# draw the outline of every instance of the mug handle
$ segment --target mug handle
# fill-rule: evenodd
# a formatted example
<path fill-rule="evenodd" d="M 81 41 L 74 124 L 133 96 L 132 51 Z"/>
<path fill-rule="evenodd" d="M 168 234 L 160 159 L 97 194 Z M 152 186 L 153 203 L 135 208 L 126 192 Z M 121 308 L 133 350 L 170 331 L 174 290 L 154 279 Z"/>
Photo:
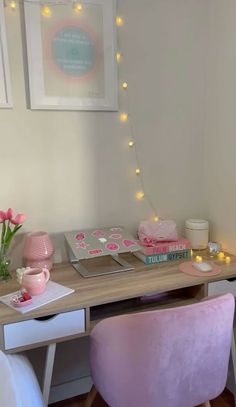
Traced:
<path fill-rule="evenodd" d="M 42 270 L 45 276 L 45 283 L 47 283 L 50 278 L 50 273 L 48 269 L 47 268 L 43 268 Z"/>

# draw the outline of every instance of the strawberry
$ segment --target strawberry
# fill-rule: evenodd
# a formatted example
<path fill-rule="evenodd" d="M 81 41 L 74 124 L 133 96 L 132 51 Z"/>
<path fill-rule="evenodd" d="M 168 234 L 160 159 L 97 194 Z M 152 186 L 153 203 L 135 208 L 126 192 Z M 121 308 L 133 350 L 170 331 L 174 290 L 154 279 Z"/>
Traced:
<path fill-rule="evenodd" d="M 22 296 L 24 301 L 30 300 L 31 298 L 30 294 L 26 291 L 22 294 Z"/>

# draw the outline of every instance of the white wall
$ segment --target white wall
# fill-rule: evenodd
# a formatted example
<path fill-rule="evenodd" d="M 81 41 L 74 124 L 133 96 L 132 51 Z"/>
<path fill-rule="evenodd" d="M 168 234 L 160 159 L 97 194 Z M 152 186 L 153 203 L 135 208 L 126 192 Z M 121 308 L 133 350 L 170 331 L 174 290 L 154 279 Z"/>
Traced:
<path fill-rule="evenodd" d="M 10 206 L 27 214 L 24 231 L 43 229 L 54 235 L 57 248 L 57 260 L 64 256 L 62 232 L 79 227 L 89 227 L 103 225 L 122 224 L 134 232 L 140 219 L 147 218 L 152 214 L 146 202 L 136 202 L 134 195 L 139 186 L 137 178 L 133 174 L 135 163 L 132 152 L 127 146 L 129 126 L 119 124 L 118 113 L 85 112 L 33 111 L 26 109 L 26 100 L 20 20 L 19 12 L 12 13 L 8 9 L 6 16 L 14 105 L 12 110 L 0 110 L 0 166 L 1 172 L 0 209 Z M 128 91 L 131 117 L 136 139 L 146 190 L 162 217 L 175 219 L 180 229 L 187 217 L 206 217 L 206 207 L 203 192 L 203 133 L 205 128 L 206 96 L 206 64 L 208 29 L 208 1 L 202 0 L 119 0 L 118 8 L 126 23 L 120 30 L 120 47 L 125 59 L 120 67 L 120 79 L 126 79 L 130 83 Z M 59 360 L 62 369 L 56 368 L 53 384 L 71 381 L 89 372 L 86 363 L 86 343 L 74 341 L 73 351 L 68 354 L 71 344 L 59 354 L 70 360 L 70 355 L 76 353 L 75 365 L 66 370 L 66 360 Z M 20 264 L 22 253 L 22 235 L 16 239 L 19 244 L 12 252 L 13 268 Z M 120 110 L 127 108 L 127 99 L 124 94 L 120 96 Z M 77 359 L 82 370 L 78 372 Z M 39 353 L 38 362 L 42 359 Z"/>
<path fill-rule="evenodd" d="M 208 210 L 208 217 L 210 220 L 212 228 L 212 238 L 218 241 L 222 242 L 224 249 L 228 249 L 231 253 L 236 253 L 236 191 L 235 187 L 236 173 L 236 160 L 235 156 L 236 146 L 236 38 L 236 4 L 234 0 L 210 0 L 209 41 L 208 76 L 207 108 L 206 121 L 205 148 L 205 166 L 206 194 Z"/>
<path fill-rule="evenodd" d="M 23 232 L 42 229 L 59 236 L 56 258 L 60 261 L 63 244 L 61 232 L 79 227 L 88 227 L 105 225 L 122 224 L 132 231 L 136 230 L 139 220 L 150 217 L 152 213 L 146 202 L 136 202 L 134 195 L 139 186 L 133 172 L 135 164 L 132 153 L 127 147 L 129 136 L 128 126 L 120 124 L 117 113 L 95 112 L 32 111 L 26 108 L 26 101 L 21 32 L 19 13 L 6 10 L 6 17 L 14 106 L 12 110 L 0 110 L 0 165 L 1 173 L 0 208 L 11 206 L 17 211 L 24 211 L 28 217 Z M 120 46 L 125 58 L 120 68 L 120 79 L 128 79 L 131 118 L 133 123 L 146 190 L 162 217 L 176 219 L 180 231 L 185 217 L 205 217 L 205 206 L 202 181 L 204 176 L 202 164 L 205 103 L 205 72 L 208 5 L 207 0 L 120 0 L 118 4 L 119 12 L 124 18 L 125 24 L 120 30 Z M 22 251 L 22 239 L 18 238 L 19 246 L 13 250 L 13 267 L 20 263 Z M 120 103 L 121 111 L 126 106 L 127 100 L 121 94 Z"/>

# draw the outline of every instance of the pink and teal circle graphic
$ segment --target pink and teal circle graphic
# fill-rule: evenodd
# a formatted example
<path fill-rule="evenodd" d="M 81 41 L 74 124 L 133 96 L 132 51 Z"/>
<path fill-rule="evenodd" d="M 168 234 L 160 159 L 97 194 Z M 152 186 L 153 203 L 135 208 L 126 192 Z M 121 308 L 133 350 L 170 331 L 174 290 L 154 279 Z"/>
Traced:
<path fill-rule="evenodd" d="M 92 32 L 87 31 L 86 29 L 80 26 L 68 24 L 57 28 L 53 33 L 51 40 L 51 60 L 56 68 L 63 74 L 68 77 L 79 78 L 92 74 L 98 63 L 99 55 L 99 48 L 95 37 Z"/>

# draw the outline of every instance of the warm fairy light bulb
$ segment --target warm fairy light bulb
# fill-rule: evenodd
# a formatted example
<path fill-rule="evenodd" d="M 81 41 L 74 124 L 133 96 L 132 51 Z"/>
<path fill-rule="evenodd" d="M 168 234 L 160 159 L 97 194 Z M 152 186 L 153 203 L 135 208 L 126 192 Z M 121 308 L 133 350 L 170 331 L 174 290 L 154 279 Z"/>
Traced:
<path fill-rule="evenodd" d="M 202 256 L 197 255 L 195 258 L 195 262 L 200 263 L 202 262 Z"/>
<path fill-rule="evenodd" d="M 122 122 L 126 122 L 128 119 L 128 114 L 124 112 L 123 111 L 120 115 L 120 119 Z"/>
<path fill-rule="evenodd" d="M 122 83 L 122 87 L 125 91 L 128 87 L 128 83 L 127 82 L 124 82 Z"/>
<path fill-rule="evenodd" d="M 219 260 L 220 258 L 220 260 L 224 259 L 225 255 L 224 252 L 219 252 L 217 256 Z"/>
<path fill-rule="evenodd" d="M 116 58 L 117 62 L 120 62 L 121 58 L 121 53 L 119 52 L 116 53 Z"/>
<path fill-rule="evenodd" d="M 232 261 L 231 260 L 230 256 L 226 256 L 225 259 L 225 263 L 228 264 Z"/>
<path fill-rule="evenodd" d="M 52 13 L 52 12 L 49 6 L 45 5 L 43 6 L 42 6 L 41 10 L 41 14 L 45 17 L 51 17 Z"/>
<path fill-rule="evenodd" d="M 14 0 L 10 1 L 9 7 L 10 5 L 11 10 L 15 10 L 16 8 L 16 2 Z"/>
<path fill-rule="evenodd" d="M 116 24 L 118 27 L 123 25 L 123 21 L 122 17 L 118 16 L 116 18 Z"/>
<path fill-rule="evenodd" d="M 128 145 L 130 146 L 128 147 L 133 147 L 134 145 L 134 141 L 130 140 L 132 141 L 129 141 Z"/>
<path fill-rule="evenodd" d="M 83 8 L 81 3 L 77 3 L 77 1 L 73 6 L 74 11 L 78 13 L 82 11 Z"/>
<path fill-rule="evenodd" d="M 144 197 L 144 192 L 142 191 L 138 191 L 135 196 L 137 196 L 135 197 L 139 200 L 142 200 Z"/>
<path fill-rule="evenodd" d="M 159 217 L 157 216 L 156 217 L 155 215 L 154 220 L 156 223 L 159 219 Z"/>
<path fill-rule="evenodd" d="M 141 171 L 138 167 L 135 171 L 137 176 L 138 175 L 142 172 Z"/>

